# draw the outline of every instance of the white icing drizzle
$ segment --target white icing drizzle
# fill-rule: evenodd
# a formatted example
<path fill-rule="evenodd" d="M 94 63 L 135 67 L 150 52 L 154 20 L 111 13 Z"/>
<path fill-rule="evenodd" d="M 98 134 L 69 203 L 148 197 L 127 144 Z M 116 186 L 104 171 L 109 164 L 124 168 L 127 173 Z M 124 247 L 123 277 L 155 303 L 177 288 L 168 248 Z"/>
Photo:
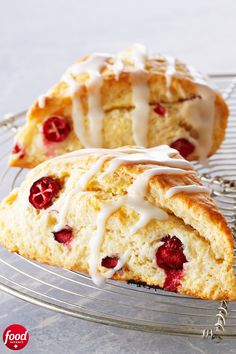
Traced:
<path fill-rule="evenodd" d="M 67 153 L 63 155 L 59 155 L 53 159 L 55 160 L 68 158 L 75 157 L 92 154 L 102 154 L 100 153 L 107 154 L 115 154 L 120 153 L 129 154 L 143 152 L 144 149 L 140 147 L 131 148 L 123 147 L 119 147 L 121 148 L 110 149 L 102 148 L 96 149 L 98 148 L 81 149 Z M 162 147 L 164 151 L 167 147 L 173 151 L 171 152 L 176 154 L 176 150 L 175 149 L 171 149 L 170 147 L 166 145 L 162 145 L 154 148 L 150 148 L 146 150 L 151 151 L 157 148 L 158 148 L 159 151 L 162 151 Z"/>
<path fill-rule="evenodd" d="M 71 67 L 67 73 L 63 76 L 63 80 L 71 87 L 72 101 L 72 116 L 76 134 L 84 147 L 102 147 L 102 130 L 104 113 L 101 106 L 101 99 L 100 95 L 103 79 L 100 71 L 102 67 L 106 67 L 114 72 L 117 81 L 121 72 L 127 70 L 131 72 L 131 77 L 133 97 L 134 108 L 132 113 L 133 119 L 132 127 L 134 140 L 136 145 L 147 146 L 148 116 L 149 118 L 149 89 L 147 81 L 148 76 L 145 68 L 146 56 L 147 56 L 145 47 L 139 44 L 135 44 L 132 48 L 132 52 L 133 66 L 125 65 L 123 61 L 124 53 L 122 52 L 114 56 L 106 54 L 94 54 L 86 60 L 78 63 Z M 85 83 L 88 93 L 88 109 L 89 131 L 89 137 L 86 138 L 86 132 L 84 126 L 84 113 L 81 104 L 79 95 L 76 93 L 79 88 L 79 84 L 75 82 L 74 77 L 82 73 L 89 73 L 89 78 Z M 108 63 L 108 59 L 113 59 L 113 64 Z"/>
<path fill-rule="evenodd" d="M 39 96 L 38 99 L 38 104 L 39 108 L 43 109 L 45 106 L 47 95 L 48 94 L 43 94 Z"/>
<path fill-rule="evenodd" d="M 119 54 L 118 52 L 116 56 L 112 56 L 113 62 L 113 64 L 107 64 L 107 68 L 108 68 L 114 72 L 115 78 L 118 82 L 120 74 L 124 69 L 125 68 L 123 60 L 123 52 L 120 52 Z"/>
<path fill-rule="evenodd" d="M 199 156 L 199 160 L 202 165 L 207 165 L 206 159 L 211 150 L 213 138 L 214 117 L 215 109 L 215 93 L 213 89 L 209 87 L 209 84 L 207 78 L 196 70 L 193 66 L 187 66 L 188 70 L 191 76 L 193 81 L 197 84 L 196 93 L 201 97 L 195 99 L 185 112 L 185 113 L 189 118 L 190 123 L 198 133 L 198 140 L 196 145 L 197 147 L 197 153 Z"/>
<path fill-rule="evenodd" d="M 209 195 L 209 191 L 206 187 L 197 185 L 187 185 L 183 186 L 176 186 L 171 188 L 166 192 L 166 196 L 167 198 L 172 197 L 172 196 L 181 192 L 190 193 L 194 193 L 192 194 L 199 193 L 208 193 Z"/>
<path fill-rule="evenodd" d="M 97 230 L 95 235 L 91 238 L 90 243 L 90 255 L 89 262 L 90 274 L 93 280 L 96 285 L 101 285 L 105 281 L 105 277 L 98 272 L 98 267 L 100 259 L 100 250 L 102 243 L 106 227 L 106 222 L 110 216 L 122 206 L 126 206 L 131 208 L 135 210 L 140 216 L 139 220 L 131 227 L 129 231 L 131 235 L 138 231 L 140 228 L 145 226 L 151 219 L 165 220 L 168 218 L 168 214 L 164 211 L 157 207 L 145 201 L 141 198 L 137 196 L 134 196 L 128 192 L 127 195 L 119 197 L 118 200 L 109 202 L 103 204 L 97 218 Z"/>
<path fill-rule="evenodd" d="M 123 201 L 120 197 L 119 201 L 113 201 L 108 203 L 104 203 L 101 208 L 99 213 L 97 217 L 97 229 L 95 235 L 91 239 L 89 245 L 90 250 L 89 265 L 89 269 L 91 277 L 95 284 L 99 286 L 103 283 L 105 279 L 103 275 L 98 272 L 98 267 L 100 259 L 100 251 L 104 233 L 105 233 L 106 222 L 110 215 L 122 206 Z"/>
<path fill-rule="evenodd" d="M 187 171 L 183 169 L 179 168 L 167 167 L 157 166 L 159 167 L 153 166 L 152 168 L 145 171 L 139 176 L 129 190 L 132 194 L 136 195 L 140 195 L 144 198 L 146 194 L 147 186 L 149 182 L 150 178 L 154 177 L 155 176 L 164 174 L 171 175 L 185 175 L 188 173 L 194 173 L 194 171 L 192 170 Z"/>
<path fill-rule="evenodd" d="M 154 219 L 161 220 L 166 220 L 169 216 L 164 210 L 152 204 L 146 200 L 146 194 L 149 181 L 152 177 L 163 174 L 176 175 L 184 175 L 190 173 L 195 173 L 190 162 L 180 159 L 175 158 L 177 151 L 167 146 L 161 146 L 149 149 L 139 148 L 99 149 L 86 149 L 73 152 L 57 158 L 62 159 L 91 154 L 91 153 L 98 154 L 98 158 L 89 170 L 85 172 L 78 182 L 77 187 L 68 193 L 61 202 L 63 206 L 56 215 L 57 223 L 54 228 L 54 231 L 58 231 L 65 227 L 67 214 L 71 199 L 77 193 L 85 193 L 89 180 L 102 170 L 105 161 L 110 160 L 108 166 L 105 171 L 100 175 L 100 179 L 105 178 L 106 175 L 111 174 L 123 164 L 144 164 L 145 168 L 144 172 L 138 175 L 134 181 L 129 187 L 126 194 L 119 197 L 115 200 L 104 202 L 101 206 L 96 221 L 97 229 L 90 241 L 89 246 L 90 250 L 89 265 L 90 274 L 95 284 L 100 285 L 104 282 L 106 278 L 112 277 L 117 270 L 121 269 L 128 259 L 129 254 L 126 252 L 121 256 L 117 265 L 114 269 L 108 271 L 102 275 L 98 270 L 100 263 L 100 252 L 106 228 L 106 223 L 110 216 L 120 208 L 124 206 L 132 209 L 139 214 L 139 220 L 128 230 L 131 236 Z M 189 193 L 199 193 L 208 191 L 205 187 L 194 185 L 189 186 L 177 186 L 172 188 L 166 193 L 166 197 L 171 196 L 181 191 L 185 191 Z M 57 202 L 48 210 L 48 211 L 57 209 Z"/>
<path fill-rule="evenodd" d="M 175 73 L 176 71 L 175 66 L 175 62 L 176 62 L 175 58 L 166 55 L 165 57 L 167 65 L 167 68 L 165 73 L 166 79 L 167 97 L 171 98 L 171 93 L 170 89 L 171 87 L 172 77 Z"/>
<path fill-rule="evenodd" d="M 104 275 L 105 278 L 108 279 L 112 277 L 112 276 L 124 266 L 128 259 L 130 252 L 131 251 L 127 250 L 122 257 L 120 257 L 117 264 L 114 268 L 107 271 Z"/>
<path fill-rule="evenodd" d="M 112 157 L 114 157 L 115 156 L 111 154 L 107 154 L 105 155 L 100 157 L 96 162 L 93 167 L 84 174 L 79 181 L 79 189 L 81 190 L 85 189 L 90 179 L 96 174 L 100 171 L 105 161 Z"/>
<path fill-rule="evenodd" d="M 103 142 L 102 138 L 102 134 L 103 122 L 104 113 L 101 106 L 101 100 L 100 93 L 103 81 L 101 76 L 93 76 L 89 81 L 89 85 L 87 86 L 88 90 L 88 96 L 89 116 L 90 138 L 90 146 L 101 147 Z"/>
<path fill-rule="evenodd" d="M 170 157 L 174 150 L 175 154 L 176 152 L 173 148 L 172 151 L 169 156 L 162 156 L 161 154 L 157 155 L 155 151 L 149 151 L 149 155 L 146 154 L 142 152 L 136 153 L 138 154 L 133 153 L 131 156 L 127 156 L 119 157 L 111 161 L 110 165 L 109 166 L 105 172 L 103 173 L 101 177 L 104 177 L 109 174 L 114 172 L 120 165 L 129 163 L 129 164 L 133 163 L 137 164 L 138 163 L 155 163 L 158 161 L 160 164 L 174 167 L 178 166 L 181 168 L 187 169 L 191 169 L 192 168 L 191 164 L 187 161 L 173 158 Z"/>
<path fill-rule="evenodd" d="M 139 219 L 129 230 L 130 235 L 131 235 L 135 234 L 138 230 L 147 225 L 152 219 L 163 220 L 167 220 L 168 216 L 168 214 L 163 210 L 154 205 L 153 205 L 146 201 L 141 197 L 137 195 L 135 196 L 129 193 L 128 194 L 124 201 L 124 205 L 133 209 L 139 214 Z"/>
<path fill-rule="evenodd" d="M 132 47 L 132 61 L 134 65 L 135 70 L 141 70 L 141 71 L 145 70 L 145 66 L 147 55 L 146 49 L 144 45 L 136 43 Z"/>
<path fill-rule="evenodd" d="M 104 113 L 101 106 L 101 99 L 100 95 L 103 79 L 100 71 L 106 64 L 107 59 L 112 57 L 106 54 L 94 54 L 86 60 L 80 62 L 71 67 L 70 70 L 63 78 L 72 88 L 73 101 L 72 106 L 72 116 L 75 127 L 75 131 L 81 142 L 86 147 L 102 147 L 102 135 L 103 119 Z M 80 84 L 73 82 L 72 75 L 76 76 L 88 72 L 89 78 L 84 85 L 86 86 L 88 94 L 88 109 L 89 131 L 89 137 L 86 138 L 84 123 L 84 115 L 79 96 L 77 92 L 80 88 Z"/>
<path fill-rule="evenodd" d="M 205 77 L 192 66 L 190 66 L 188 65 L 187 67 L 190 74 L 193 80 L 194 81 L 200 84 L 204 85 L 208 85 L 207 80 L 207 78 Z"/>
<path fill-rule="evenodd" d="M 102 133 L 103 125 L 104 112 L 101 105 L 101 90 L 103 83 L 103 76 L 101 72 L 103 68 L 113 71 L 116 80 L 119 80 L 120 73 L 125 72 L 129 72 L 131 77 L 133 106 L 132 117 L 132 124 L 133 138 L 136 145 L 147 147 L 147 141 L 149 113 L 150 109 L 149 104 L 149 98 L 148 73 L 145 69 L 147 54 L 145 47 L 139 44 L 134 44 L 131 49 L 128 57 L 126 52 L 121 52 L 116 55 L 103 54 L 97 53 L 92 55 L 88 58 L 73 65 L 62 78 L 69 86 L 72 97 L 72 115 L 75 132 L 83 147 L 102 147 L 103 143 Z M 212 140 L 214 117 L 214 99 L 215 95 L 214 90 L 209 87 L 206 79 L 192 67 L 188 67 L 192 82 L 196 82 L 196 94 L 202 97 L 185 104 L 185 116 L 189 118 L 189 122 L 199 134 L 196 140 L 196 152 L 200 157 L 200 161 L 204 163 L 210 151 L 212 144 Z M 176 72 L 176 63 L 175 59 L 169 56 L 164 56 L 167 65 L 165 74 L 166 78 L 167 93 L 167 97 L 171 99 L 171 92 L 170 90 L 172 79 Z M 89 128 L 85 129 L 85 113 L 81 104 L 80 89 L 86 86 L 88 97 L 88 111 L 87 116 Z M 88 73 L 88 78 L 84 84 L 79 84 L 77 80 L 77 75 Z M 186 75 L 178 71 L 178 75 L 185 77 Z M 189 136 L 189 140 L 194 139 Z"/>
<path fill-rule="evenodd" d="M 111 158 L 113 158 L 107 170 L 101 175 L 99 180 L 108 174 L 112 173 L 121 165 L 125 163 L 134 163 L 151 162 L 156 163 L 158 158 L 160 162 L 165 159 L 169 159 L 169 164 L 178 164 L 178 163 L 186 168 L 190 168 L 192 166 L 188 161 L 175 159 L 171 159 L 167 157 L 162 156 L 162 151 L 164 152 L 163 148 L 165 148 L 169 155 L 176 153 L 175 150 L 170 148 L 166 146 L 161 146 L 158 148 L 153 148 L 149 149 L 149 156 L 145 155 L 142 149 L 124 148 L 114 150 L 104 149 L 87 149 L 81 150 L 64 155 L 58 158 L 64 158 L 67 156 L 71 157 L 73 156 L 82 155 L 95 152 L 101 152 L 105 153 L 96 162 L 79 180 L 77 189 L 68 193 L 64 199 L 62 207 L 61 206 L 60 211 L 57 215 L 57 223 L 54 228 L 54 232 L 61 230 L 65 225 L 65 220 L 69 205 L 70 201 L 74 194 L 78 193 L 81 191 L 85 190 L 88 183 L 90 179 L 98 173 L 101 169 L 105 161 Z M 54 205 L 47 210 L 53 210 L 57 207 L 55 202 Z M 159 171 L 164 170 L 160 168 Z M 137 152 L 139 152 L 137 157 Z M 183 163 L 179 162 L 182 161 Z"/>
<path fill-rule="evenodd" d="M 206 164 L 206 160 L 212 146 L 213 134 L 214 119 L 215 105 L 215 92 L 206 85 L 202 85 L 198 84 L 197 89 L 197 94 L 201 97 L 195 99 L 183 109 L 183 114 L 188 115 L 189 122 L 198 133 L 197 148 L 197 153 L 199 156 L 199 161 L 204 165 Z"/>
<path fill-rule="evenodd" d="M 132 91 L 132 96 L 133 100 L 134 108 L 132 112 L 132 121 L 133 137 L 136 145 L 146 147 L 147 145 L 148 122 L 149 114 L 149 96 L 148 75 L 145 69 L 146 58 L 147 56 L 145 47 L 139 44 L 137 44 L 132 47 L 132 57 L 135 71 L 131 73 Z"/>
<path fill-rule="evenodd" d="M 90 179 L 100 171 L 105 161 L 114 155 L 109 154 L 106 154 L 98 159 L 92 168 L 85 173 L 80 179 L 78 183 L 78 188 L 75 190 L 70 191 L 66 196 L 63 201 L 63 204 L 57 216 L 57 223 L 54 228 L 54 232 L 57 232 L 61 230 L 65 225 L 65 220 L 70 203 L 71 199 L 75 194 L 80 192 L 87 188 L 86 187 Z M 54 206 L 49 209 L 55 209 L 55 203 Z"/>
<path fill-rule="evenodd" d="M 63 229 L 66 225 L 66 223 L 65 222 L 69 206 L 72 198 L 75 193 L 75 191 L 73 190 L 69 192 L 63 200 L 62 206 L 60 207 L 60 211 L 57 215 L 56 214 L 57 222 L 53 229 L 53 232 L 57 232 Z M 55 204 L 49 208 L 48 207 L 48 211 L 52 211 L 56 209 L 57 207 L 57 203 L 53 203 Z"/>
<path fill-rule="evenodd" d="M 78 96 L 80 87 L 76 86 L 71 86 L 74 87 L 74 91 L 72 93 L 72 113 L 74 130 L 76 134 L 79 138 L 81 143 L 84 147 L 88 147 L 89 143 L 87 139 L 87 135 L 85 130 L 83 109 L 80 98 Z"/>

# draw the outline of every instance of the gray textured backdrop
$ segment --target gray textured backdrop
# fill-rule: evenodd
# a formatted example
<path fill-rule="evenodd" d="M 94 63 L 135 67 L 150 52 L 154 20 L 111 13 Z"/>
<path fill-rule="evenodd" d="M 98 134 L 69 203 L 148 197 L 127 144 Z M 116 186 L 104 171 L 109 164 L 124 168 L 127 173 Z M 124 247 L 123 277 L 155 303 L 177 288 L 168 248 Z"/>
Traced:
<path fill-rule="evenodd" d="M 93 1 L 89 0 L 39 0 L 0 0 L 0 78 L 1 82 L 0 113 L 15 112 L 26 108 L 36 96 L 42 93 L 58 79 L 66 67 L 82 54 L 98 51 L 111 51 L 118 50 L 134 42 L 143 42 L 152 50 L 177 56 L 206 72 L 236 72 L 235 53 L 236 5 L 234 0 L 200 0 L 196 1 L 186 0 L 166 1 L 152 0 L 123 0 L 118 1 L 106 0 Z M 24 324 L 31 331 L 30 343 L 23 353 L 56 353 L 60 354 L 69 353 L 172 353 L 178 354 L 191 353 L 236 353 L 236 342 L 223 342 L 219 346 L 207 341 L 177 337 L 162 336 L 118 329 L 81 321 L 51 312 L 23 302 L 4 294 L 0 294 L 0 336 L 7 325 L 14 323 Z M 11 352 L 4 348 L 0 337 L 0 353 Z"/>

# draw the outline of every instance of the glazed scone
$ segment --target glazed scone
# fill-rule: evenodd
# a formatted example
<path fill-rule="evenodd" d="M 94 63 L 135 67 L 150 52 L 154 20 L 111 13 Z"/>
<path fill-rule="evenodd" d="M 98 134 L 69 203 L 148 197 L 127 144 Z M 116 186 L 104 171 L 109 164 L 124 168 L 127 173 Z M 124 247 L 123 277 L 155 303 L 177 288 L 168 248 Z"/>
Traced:
<path fill-rule="evenodd" d="M 228 108 L 220 93 L 211 87 L 203 76 L 179 61 L 172 58 L 159 55 L 148 55 L 144 47 L 137 44 L 116 56 L 105 54 L 95 54 L 83 58 L 67 70 L 58 84 L 45 94 L 41 96 L 28 111 L 26 124 L 16 135 L 14 148 L 10 161 L 10 165 L 22 167 L 33 167 L 47 159 L 55 156 L 82 148 L 113 148 L 129 145 L 148 147 L 166 144 L 179 150 L 183 157 L 204 162 L 206 158 L 216 152 L 224 138 L 228 115 Z"/>
<path fill-rule="evenodd" d="M 123 281 L 135 281 L 177 292 L 207 299 L 224 299 L 231 300 L 236 298 L 236 291 L 233 267 L 233 239 L 229 227 L 205 187 L 200 183 L 190 162 L 182 159 L 177 151 L 167 146 L 161 146 L 156 148 L 84 149 L 48 160 L 30 171 L 20 188 L 13 191 L 3 202 L 0 207 L 0 241 L 10 252 L 16 252 L 28 258 L 51 265 L 88 273 L 96 284 L 101 285 L 107 277 Z"/>

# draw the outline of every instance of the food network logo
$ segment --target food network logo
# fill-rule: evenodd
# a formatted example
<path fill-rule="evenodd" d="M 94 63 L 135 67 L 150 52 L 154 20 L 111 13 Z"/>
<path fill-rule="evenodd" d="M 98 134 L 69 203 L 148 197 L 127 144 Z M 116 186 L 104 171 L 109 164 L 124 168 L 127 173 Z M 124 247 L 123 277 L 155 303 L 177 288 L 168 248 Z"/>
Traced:
<path fill-rule="evenodd" d="M 20 350 L 24 348 L 28 343 L 29 339 L 29 334 L 27 330 L 24 326 L 17 324 L 12 324 L 5 329 L 3 333 L 3 341 L 4 343 L 9 349 L 14 350 Z"/>

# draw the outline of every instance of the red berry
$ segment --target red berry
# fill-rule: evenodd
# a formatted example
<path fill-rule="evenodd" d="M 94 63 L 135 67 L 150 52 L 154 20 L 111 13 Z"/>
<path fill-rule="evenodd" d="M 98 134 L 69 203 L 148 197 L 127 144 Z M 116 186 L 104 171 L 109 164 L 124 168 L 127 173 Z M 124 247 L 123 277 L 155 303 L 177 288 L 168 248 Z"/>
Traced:
<path fill-rule="evenodd" d="M 164 289 L 170 291 L 176 291 L 178 286 L 179 286 L 184 275 L 183 270 L 183 264 L 187 262 L 186 258 L 183 251 L 183 245 L 181 241 L 175 236 L 172 237 L 168 235 L 161 240 L 165 243 L 159 247 L 156 252 L 156 261 L 158 266 L 165 271 L 166 276 L 164 284 Z"/>
<path fill-rule="evenodd" d="M 158 103 L 154 108 L 154 112 L 159 115 L 164 117 L 166 115 L 166 111 L 164 107 L 160 104 Z"/>
<path fill-rule="evenodd" d="M 25 154 L 23 149 L 17 142 L 12 149 L 12 153 L 14 154 L 18 154 L 20 159 L 21 159 L 23 158 Z"/>
<path fill-rule="evenodd" d="M 112 257 L 106 256 L 108 257 L 103 258 L 101 262 L 101 264 L 103 267 L 110 268 L 115 268 L 117 266 L 119 259 L 118 257 Z"/>
<path fill-rule="evenodd" d="M 172 237 L 168 235 L 161 240 L 165 243 L 159 247 L 156 252 L 156 259 L 157 265 L 161 268 L 165 270 L 182 270 L 183 268 L 183 264 L 188 261 L 187 260 L 184 254 L 183 249 L 183 245 L 181 241 L 175 236 Z"/>
<path fill-rule="evenodd" d="M 63 117 L 57 116 L 53 116 L 49 118 L 43 123 L 43 132 L 44 136 L 48 141 L 53 142 L 61 142 L 65 140 L 70 132 L 70 127 L 68 123 Z"/>
<path fill-rule="evenodd" d="M 34 182 L 30 189 L 29 202 L 37 209 L 46 209 L 50 206 L 51 206 L 60 189 L 61 189 L 61 186 L 59 180 L 51 177 L 43 177 L 38 180 Z"/>
<path fill-rule="evenodd" d="M 182 138 L 178 139 L 171 144 L 170 147 L 175 149 L 178 150 L 182 157 L 186 158 L 195 150 L 195 146 L 186 139 L 185 138 Z"/>
<path fill-rule="evenodd" d="M 60 243 L 67 244 L 69 244 L 71 241 L 73 237 L 73 235 L 72 228 L 68 226 L 66 228 L 61 230 L 57 232 L 53 232 L 55 240 Z"/>
<path fill-rule="evenodd" d="M 166 276 L 163 288 L 167 291 L 177 291 L 178 286 L 181 284 L 181 281 L 184 275 L 182 270 L 174 270 L 170 271 L 170 270 L 165 272 L 166 274 Z"/>

